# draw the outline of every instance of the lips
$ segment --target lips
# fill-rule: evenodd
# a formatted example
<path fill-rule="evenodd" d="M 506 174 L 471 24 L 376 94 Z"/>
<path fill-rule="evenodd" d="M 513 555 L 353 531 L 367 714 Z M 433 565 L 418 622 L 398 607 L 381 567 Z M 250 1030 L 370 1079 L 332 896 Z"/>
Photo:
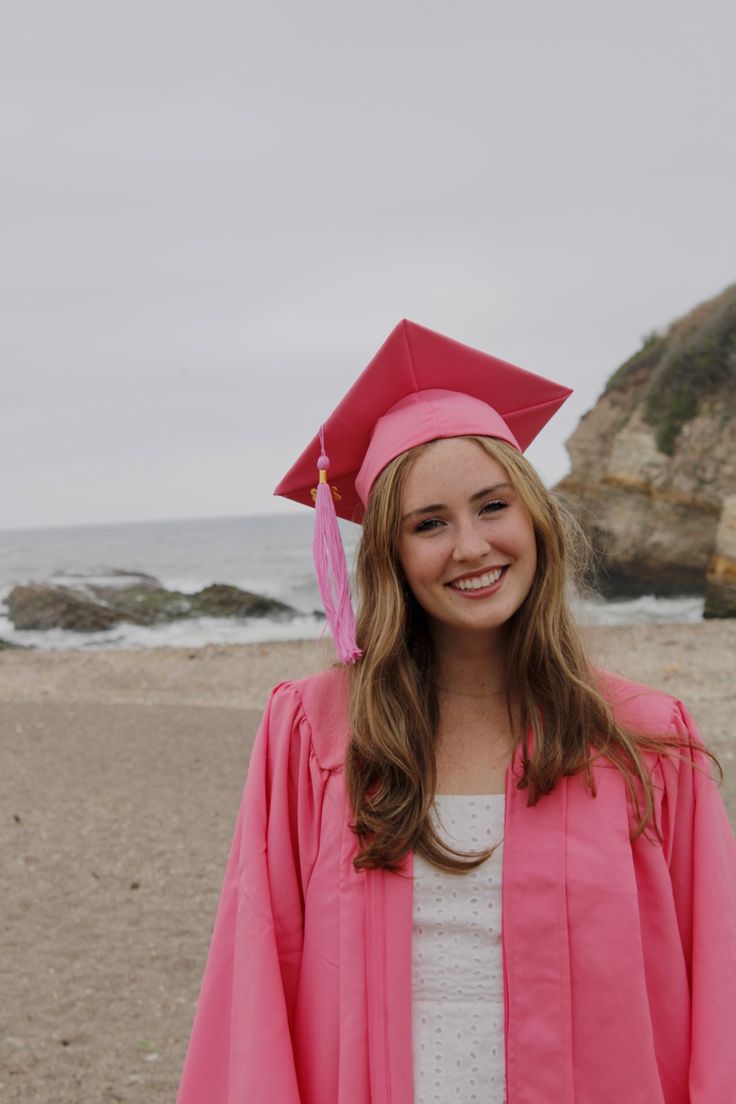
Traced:
<path fill-rule="evenodd" d="M 495 585 L 501 577 L 507 565 L 492 568 L 470 575 L 465 575 L 446 584 L 450 589 L 462 591 L 469 591 L 480 590 Z"/>

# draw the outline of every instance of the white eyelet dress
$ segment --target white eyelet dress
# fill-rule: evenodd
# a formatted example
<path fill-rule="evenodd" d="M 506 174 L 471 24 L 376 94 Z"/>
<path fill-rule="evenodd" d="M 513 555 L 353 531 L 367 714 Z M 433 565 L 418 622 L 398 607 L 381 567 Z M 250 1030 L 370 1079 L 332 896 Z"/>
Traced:
<path fill-rule="evenodd" d="M 414 1104 L 505 1104 L 504 1002 L 501 927 L 502 844 L 483 865 L 465 874 L 448 874 L 414 855 L 413 940 L 412 963 L 413 1002 Z M 477 795 L 437 794 L 434 814 L 443 841 L 466 850 L 480 850 L 497 844 L 503 839 L 505 798 L 503 794 Z"/>

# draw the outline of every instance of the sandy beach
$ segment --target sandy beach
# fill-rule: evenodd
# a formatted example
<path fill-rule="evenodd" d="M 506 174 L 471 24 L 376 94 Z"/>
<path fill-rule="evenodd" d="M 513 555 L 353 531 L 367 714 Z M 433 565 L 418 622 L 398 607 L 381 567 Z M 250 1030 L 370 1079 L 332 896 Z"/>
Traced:
<path fill-rule="evenodd" d="M 282 679 L 300 677 L 330 663 L 329 645 L 309 642 L 142 651 L 52 652 L 8 651 L 0 653 L 0 826 L 3 951 L 0 966 L 0 1097 L 5 1104 L 173 1104 L 208 944 L 220 883 L 251 744 L 269 688 Z M 677 695 L 688 704 L 724 768 L 723 798 L 736 824 L 736 741 L 732 733 L 736 704 L 736 621 L 683 625 L 647 625 L 587 630 L 593 652 L 600 665 Z"/>

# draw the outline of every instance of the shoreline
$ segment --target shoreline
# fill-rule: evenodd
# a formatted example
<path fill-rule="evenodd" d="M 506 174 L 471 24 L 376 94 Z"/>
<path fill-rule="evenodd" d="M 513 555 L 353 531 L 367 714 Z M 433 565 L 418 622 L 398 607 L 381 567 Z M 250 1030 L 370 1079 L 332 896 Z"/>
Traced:
<path fill-rule="evenodd" d="M 271 688 L 283 679 L 299 679 L 335 663 L 331 641 L 328 637 L 318 640 L 311 639 L 238 644 L 57 650 L 11 649 L 0 651 L 0 703 L 60 702 L 82 704 L 145 704 L 262 709 Z M 730 729 L 719 706 L 736 708 L 736 620 L 712 620 L 689 623 L 654 623 L 582 627 L 581 631 L 593 663 L 631 679 L 663 690 L 685 700 L 697 715 L 701 705 L 704 710 L 702 726 L 716 742 L 728 742 Z"/>

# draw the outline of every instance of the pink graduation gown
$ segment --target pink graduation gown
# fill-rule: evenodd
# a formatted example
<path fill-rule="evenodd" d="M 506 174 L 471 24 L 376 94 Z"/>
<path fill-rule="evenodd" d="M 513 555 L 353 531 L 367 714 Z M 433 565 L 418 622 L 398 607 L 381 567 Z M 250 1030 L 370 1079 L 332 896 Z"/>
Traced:
<path fill-rule="evenodd" d="M 695 753 L 705 773 L 686 763 L 651 755 L 657 797 L 656 816 L 665 842 L 629 838 L 630 809 L 620 772 L 604 762 L 596 766 L 597 797 L 592 799 L 580 776 L 565 779 L 532 809 L 515 785 L 519 756 L 507 773 L 503 873 L 503 938 L 507 1104 L 734 1104 L 736 1088 L 736 844 L 705 756 Z M 343 672 L 334 670 L 274 689 L 254 746 L 177 1104 L 412 1104 L 411 1010 L 412 860 L 408 855 L 401 873 L 354 871 L 356 844 L 350 825 L 342 765 L 347 733 L 346 690 Z M 697 731 L 683 706 L 665 695 L 606 674 L 605 681 L 620 719 L 652 733 Z"/>

